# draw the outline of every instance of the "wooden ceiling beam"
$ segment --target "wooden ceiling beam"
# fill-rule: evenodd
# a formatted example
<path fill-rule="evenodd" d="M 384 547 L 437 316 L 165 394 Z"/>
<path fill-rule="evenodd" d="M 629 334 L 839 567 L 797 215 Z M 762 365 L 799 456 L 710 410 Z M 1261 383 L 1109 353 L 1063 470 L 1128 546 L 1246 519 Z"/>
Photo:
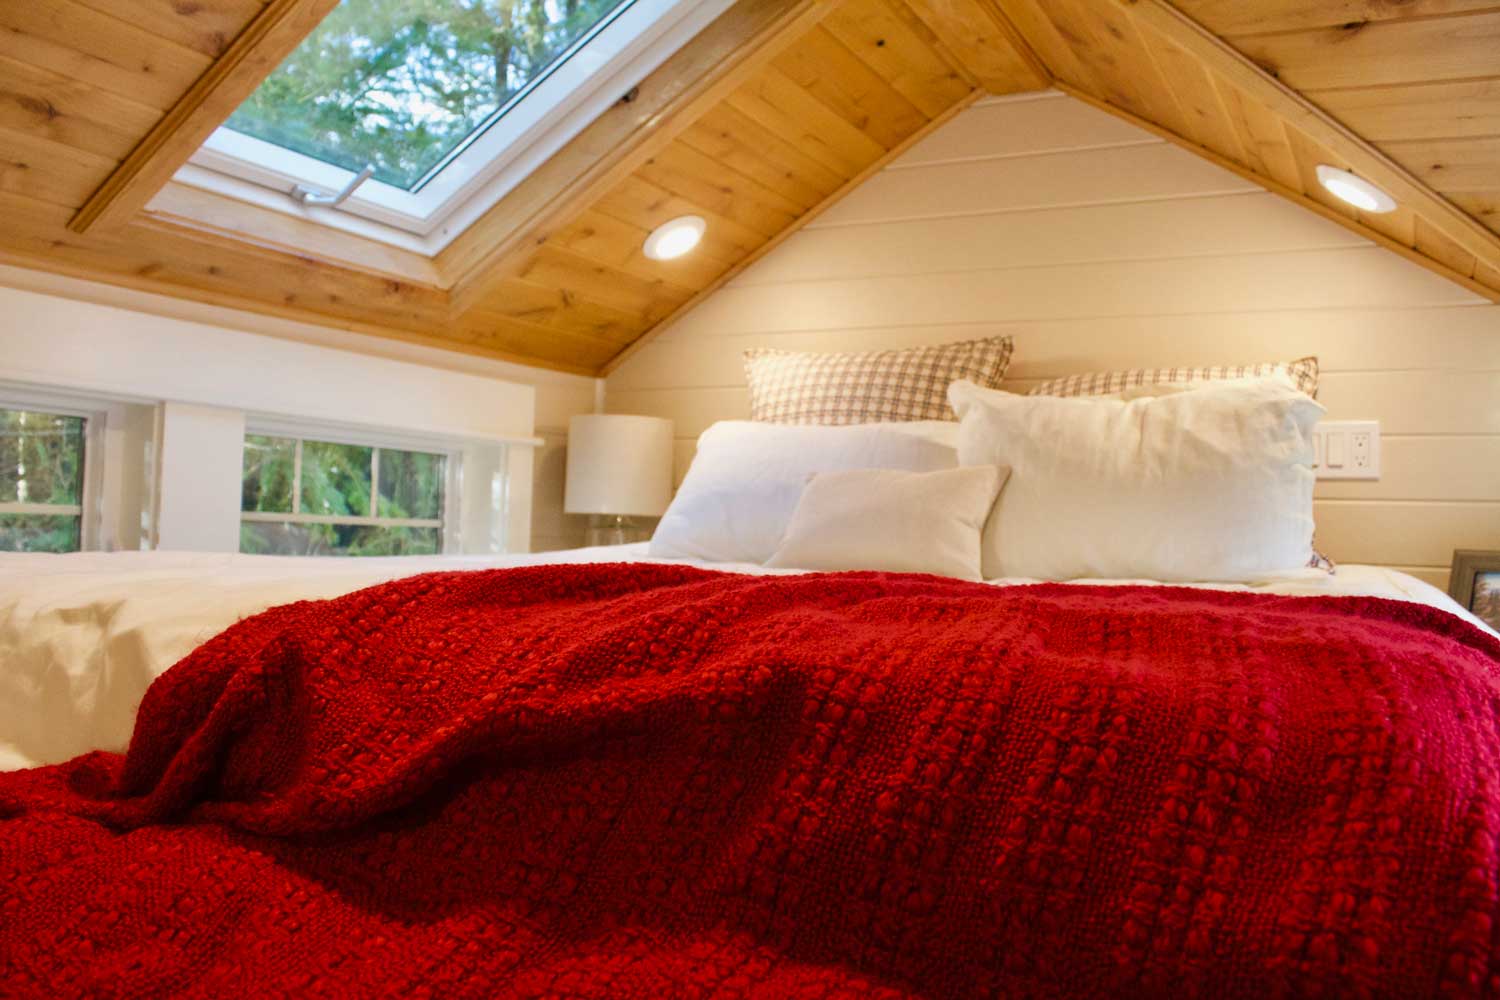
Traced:
<path fill-rule="evenodd" d="M 993 0 L 904 0 L 923 22 L 937 35 L 980 85 L 994 95 L 1042 89 L 1050 85 L 1052 74 L 1011 21 Z"/>
<path fill-rule="evenodd" d="M 633 88 L 631 99 L 614 104 L 508 194 L 438 256 L 438 269 L 451 288 L 451 303 L 459 316 L 478 304 L 495 283 L 513 275 L 554 228 L 567 222 L 667 145 L 721 99 L 814 26 L 832 5 L 832 0 L 740 0 Z"/>
<path fill-rule="evenodd" d="M 339 0 L 270 0 L 94 193 L 71 219 L 67 228 L 78 234 L 118 229 L 133 219 L 215 130 L 297 46 L 336 5 Z"/>

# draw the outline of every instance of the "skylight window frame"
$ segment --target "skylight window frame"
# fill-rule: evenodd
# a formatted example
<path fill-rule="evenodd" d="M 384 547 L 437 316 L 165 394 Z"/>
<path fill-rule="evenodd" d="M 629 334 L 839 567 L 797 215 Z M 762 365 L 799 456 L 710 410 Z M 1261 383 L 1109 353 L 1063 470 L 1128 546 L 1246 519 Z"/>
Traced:
<path fill-rule="evenodd" d="M 354 176 L 353 172 L 225 127 L 218 128 L 176 176 L 176 181 L 434 256 L 523 179 L 729 7 L 734 0 L 636 0 L 613 13 L 532 86 L 522 92 L 446 158 L 414 192 L 371 179 L 338 209 L 299 205 L 288 194 L 298 184 L 325 190 L 339 190 Z M 265 200 L 267 190 L 287 197 Z"/>

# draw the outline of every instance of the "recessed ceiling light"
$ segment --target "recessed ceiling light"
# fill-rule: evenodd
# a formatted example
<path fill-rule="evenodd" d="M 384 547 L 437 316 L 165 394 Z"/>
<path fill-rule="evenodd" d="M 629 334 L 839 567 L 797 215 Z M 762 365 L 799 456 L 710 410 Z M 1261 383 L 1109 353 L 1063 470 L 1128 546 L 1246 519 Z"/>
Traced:
<path fill-rule="evenodd" d="M 1398 203 L 1388 194 L 1368 181 L 1348 171 L 1325 164 L 1319 164 L 1316 169 L 1318 180 L 1326 190 L 1337 198 L 1365 212 L 1376 213 L 1387 213 L 1396 209 Z"/>
<path fill-rule="evenodd" d="M 679 257 L 691 251 L 697 246 L 706 230 L 706 220 L 700 216 L 689 215 L 673 219 L 661 225 L 648 236 L 644 244 L 644 254 L 652 260 L 668 260 Z"/>

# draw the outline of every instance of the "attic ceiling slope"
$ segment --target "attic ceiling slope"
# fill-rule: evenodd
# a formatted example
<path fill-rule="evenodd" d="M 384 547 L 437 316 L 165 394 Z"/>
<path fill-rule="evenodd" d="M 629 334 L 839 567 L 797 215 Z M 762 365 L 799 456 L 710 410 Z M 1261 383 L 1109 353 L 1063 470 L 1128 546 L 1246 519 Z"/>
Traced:
<path fill-rule="evenodd" d="M 631 114 L 636 121 L 650 112 L 648 129 L 602 119 L 440 256 L 439 265 L 455 277 L 454 302 L 466 320 L 519 335 L 516 323 L 539 324 L 595 339 L 589 359 L 603 371 L 620 362 L 641 337 L 695 303 L 983 91 L 978 76 L 1000 93 L 1039 89 L 1050 82 L 1037 61 L 981 0 L 807 0 L 749 20 L 767 1 L 737 5 L 704 34 L 736 19 L 759 25 L 753 34 L 738 29 L 735 58 L 712 67 L 689 91 L 673 86 L 675 69 L 643 82 L 635 100 L 652 104 Z M 641 252 L 646 236 L 660 224 L 681 215 L 698 215 L 708 220 L 708 238 L 693 255 L 669 261 L 651 261 Z M 987 50 L 973 73 L 945 39 L 971 47 L 981 38 Z M 558 178 L 548 176 L 555 163 L 578 154 Z"/>
<path fill-rule="evenodd" d="M 1253 3 L 1219 0 L 1044 0 L 996 0 L 1067 90 L 1145 126 L 1493 300 L 1500 300 L 1500 215 L 1500 6 L 1480 0 L 1259 0 Z M 1396 197 L 1398 209 L 1388 214 L 1364 213 L 1331 196 L 1315 178 L 1319 163 L 1353 171 Z M 1388 137 L 1374 144 L 1359 131 L 1371 129 Z"/>
<path fill-rule="evenodd" d="M 1489 298 L 1500 298 L 1500 0 L 1000 0 L 739 0 L 585 127 L 436 257 L 343 233 L 294 214 L 166 182 L 174 169 L 330 8 L 336 0 L 41 0 L 0 4 L 0 261 L 186 298 L 590 375 L 608 371 L 652 335 L 979 96 L 1059 87 L 1156 132 Z M 1396 196 L 1400 207 L 1386 216 L 1361 213 L 1328 195 L 1313 176 L 1320 163 L 1354 170 Z M 695 253 L 669 261 L 648 260 L 641 248 L 652 229 L 681 214 L 705 217 L 708 233 Z"/>
<path fill-rule="evenodd" d="M 298 31 L 308 28 L 332 0 L 218 0 L 192 5 L 153 0 L 41 0 L 0 8 L 0 260 L 182 297 L 576 372 L 595 373 L 654 326 L 702 296 L 986 89 L 1001 92 L 1042 88 L 1049 78 L 989 0 L 740 0 L 559 152 L 441 257 L 428 261 L 331 231 L 314 235 L 302 221 L 171 188 L 145 212 L 133 208 L 159 186 L 194 134 L 226 114 Z M 667 217 L 702 214 L 711 226 L 699 252 L 673 262 L 648 261 L 640 251 L 646 234 Z"/>
<path fill-rule="evenodd" d="M 319 22 L 338 4 L 338 0 L 269 0 L 244 25 L 235 38 L 139 143 L 70 221 L 69 229 L 83 234 L 97 228 L 119 227 L 136 215 L 226 117 L 233 112 Z M 148 16 L 154 8 L 142 5 Z"/>

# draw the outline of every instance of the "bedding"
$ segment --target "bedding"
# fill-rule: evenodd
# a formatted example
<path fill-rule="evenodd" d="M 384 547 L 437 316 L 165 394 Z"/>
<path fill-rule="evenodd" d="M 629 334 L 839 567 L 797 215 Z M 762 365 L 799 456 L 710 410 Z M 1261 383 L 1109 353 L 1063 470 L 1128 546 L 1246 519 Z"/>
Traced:
<path fill-rule="evenodd" d="M 67 556 L 0 553 L 0 771 L 57 763 L 92 750 L 124 751 L 143 695 L 154 680 L 199 645 L 240 620 L 281 604 L 334 597 L 387 581 L 433 571 L 491 569 L 543 564 L 651 561 L 647 543 L 520 555 L 339 559 L 163 552 L 81 553 Z M 1403 573 L 1380 567 L 1342 564 L 1336 575 L 1310 570 L 1271 574 L 1251 583 L 1187 585 L 1288 596 L 1370 596 L 1427 605 L 1484 630 L 1487 626 L 1438 588 Z M 765 568 L 757 563 L 687 563 L 752 575 L 794 574 L 799 570 Z M 1152 585 L 1154 580 L 1087 580 L 1089 586 Z M 1022 577 L 989 581 L 997 587 L 1035 582 Z"/>
<path fill-rule="evenodd" d="M 256 615 L 203 644 L 150 688 L 127 756 L 104 753 L 0 777 L 0 980 L 10 996 L 881 996 L 1478 996 L 1496 989 L 1500 804 L 1500 640 L 1441 610 L 1369 597 L 1293 598 L 1180 587 L 996 586 L 904 574 L 729 574 L 680 565 L 609 564 L 424 575 Z"/>
<path fill-rule="evenodd" d="M 770 567 L 833 571 L 862 570 L 926 573 L 970 580 L 981 580 L 981 532 L 1009 473 L 1009 469 L 978 465 L 927 472 L 910 472 L 886 469 L 859 469 L 815 474 L 804 489 L 781 543 L 765 564 Z"/>
<path fill-rule="evenodd" d="M 780 543 L 809 479 L 816 473 L 857 469 L 890 469 L 919 472 L 953 468 L 958 464 L 955 446 L 959 427 L 951 421 L 917 421 L 841 426 L 776 425 L 749 421 L 720 421 L 699 436 L 692 465 L 650 540 L 651 555 L 668 558 L 691 558 L 711 561 L 765 563 Z"/>
<path fill-rule="evenodd" d="M 994 337 L 977 340 L 896 350 L 852 353 L 812 353 L 754 348 L 743 353 L 753 421 L 793 424 L 843 425 L 925 420 L 954 420 L 946 390 L 954 380 L 967 379 L 988 387 L 1000 384 L 1013 353 L 1010 337 Z"/>
<path fill-rule="evenodd" d="M 1302 392 L 1269 379 L 1129 401 L 1023 396 L 956 382 L 949 391 L 961 418 L 958 453 L 961 465 L 994 464 L 1013 470 L 984 531 L 984 575 L 1066 580 L 1081 577 L 1142 576 L 1165 581 L 1239 580 L 1308 566 L 1312 559 L 1314 473 L 1311 431 L 1324 409 Z"/>
<path fill-rule="evenodd" d="M 1180 385 L 1227 380 L 1267 377 L 1280 377 L 1313 398 L 1317 397 L 1319 368 L 1317 356 L 1310 356 L 1287 362 L 1267 362 L 1243 365 L 1222 366 L 1147 368 L 1081 373 L 1043 381 L 1029 389 L 1028 395 L 1067 397 L 1108 396 L 1125 396 L 1134 391 L 1157 385 Z"/>

